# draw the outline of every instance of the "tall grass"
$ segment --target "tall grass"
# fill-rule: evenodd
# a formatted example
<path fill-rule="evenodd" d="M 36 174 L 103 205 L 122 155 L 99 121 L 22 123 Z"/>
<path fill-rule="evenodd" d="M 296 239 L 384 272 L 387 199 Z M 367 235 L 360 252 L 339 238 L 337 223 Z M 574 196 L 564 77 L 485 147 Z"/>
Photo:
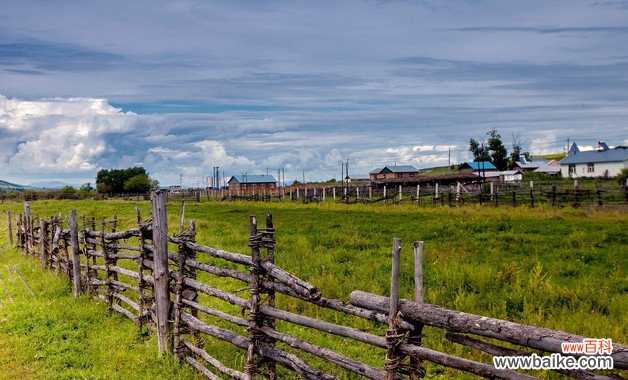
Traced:
<path fill-rule="evenodd" d="M 628 229 L 628 219 L 624 209 L 591 208 L 583 209 L 538 207 L 534 209 L 505 207 L 491 208 L 477 206 L 420 208 L 414 205 L 353 205 L 335 204 L 307 205 L 284 203 L 214 203 L 186 204 L 186 217 L 197 221 L 197 242 L 235 252 L 248 253 L 248 215 L 257 213 L 259 221 L 266 212 L 273 213 L 276 231 L 276 264 L 319 287 L 325 296 L 347 300 L 350 292 L 357 289 L 388 295 L 392 238 L 402 238 L 401 295 L 410 299 L 413 293 L 412 241 L 424 240 L 424 275 L 425 301 L 453 309 L 600 338 L 610 338 L 618 342 L 628 342 Z M 117 213 L 125 228 L 133 226 L 135 205 L 139 205 L 145 216 L 149 211 L 149 202 L 42 201 L 31 204 L 32 211 L 41 215 L 66 214 L 72 208 L 101 220 Z M 289 332 L 378 366 L 382 365 L 383 353 L 352 344 L 345 340 L 291 326 L 279 325 Z M 282 297 L 279 301 L 280 307 L 337 322 L 350 323 L 359 328 L 374 329 L 372 324 L 314 308 Z M 440 331 L 428 328 L 424 346 L 484 361 L 490 360 L 488 356 L 445 341 Z M 231 365 L 240 366 L 243 359 L 228 345 L 211 341 L 209 351 Z M 69 296 L 69 290 L 60 284 L 58 304 L 48 306 L 53 312 L 63 304 L 77 305 Z M 114 334 L 138 339 L 130 322 L 120 322 Z M 170 232 L 177 230 L 179 206 L 171 202 L 169 206 Z M 432 365 L 427 372 L 448 377 L 461 374 Z M 36 271 L 31 281 L 55 281 L 55 275 Z M 101 322 L 104 312 L 88 322 L 79 322 L 79 332 Z M 155 356 L 151 341 L 143 341 L 141 355 Z M 38 265 L 13 254 L 8 261 L 18 259 L 26 269 Z M 234 290 L 236 283 L 213 279 L 213 283 Z M 21 204 L 4 204 L 14 213 L 21 211 Z M 97 309 L 101 307 L 82 300 L 79 306 Z M 46 320 L 34 319 L 33 326 L 46 325 Z M 69 365 L 81 373 L 80 361 Z M 25 313 L 33 313 L 32 306 L 24 304 Z M 156 365 L 171 368 L 168 362 L 158 361 Z M 34 361 L 26 356 L 18 363 Z"/>

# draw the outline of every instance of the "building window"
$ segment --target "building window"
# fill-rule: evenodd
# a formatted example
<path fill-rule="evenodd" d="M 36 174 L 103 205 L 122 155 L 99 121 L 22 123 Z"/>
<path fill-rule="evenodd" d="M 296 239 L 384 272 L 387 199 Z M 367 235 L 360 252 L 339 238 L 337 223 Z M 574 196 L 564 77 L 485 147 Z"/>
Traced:
<path fill-rule="evenodd" d="M 252 189 L 256 189 L 257 185 L 255 184 L 250 185 L 252 186 Z"/>
<path fill-rule="evenodd" d="M 575 175 L 576 173 L 576 165 L 574 164 L 570 164 L 568 168 L 569 172 L 569 175 Z"/>
<path fill-rule="evenodd" d="M 410 177 L 414 177 L 415 175 L 415 173 L 410 173 L 409 175 Z"/>
<path fill-rule="evenodd" d="M 594 173 L 594 163 L 587 163 L 587 173 Z"/>
<path fill-rule="evenodd" d="M 403 173 L 398 173 L 397 176 L 397 178 L 402 178 L 403 177 Z"/>
<path fill-rule="evenodd" d="M 242 189 L 247 189 L 247 185 L 245 184 L 243 184 L 242 187 Z"/>

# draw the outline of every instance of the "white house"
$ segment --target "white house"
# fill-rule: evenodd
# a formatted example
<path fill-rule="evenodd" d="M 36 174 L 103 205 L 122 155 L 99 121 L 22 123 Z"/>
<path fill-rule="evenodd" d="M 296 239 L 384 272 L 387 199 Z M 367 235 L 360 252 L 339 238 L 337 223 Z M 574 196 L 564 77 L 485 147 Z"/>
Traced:
<path fill-rule="evenodd" d="M 617 176 L 623 169 L 628 167 L 628 149 L 621 147 L 610 149 L 604 142 L 599 142 L 599 149 L 590 151 L 580 151 L 576 150 L 570 155 L 560 161 L 561 175 L 565 178 L 570 177 L 574 178 L 581 177 L 600 177 L 607 178 Z"/>

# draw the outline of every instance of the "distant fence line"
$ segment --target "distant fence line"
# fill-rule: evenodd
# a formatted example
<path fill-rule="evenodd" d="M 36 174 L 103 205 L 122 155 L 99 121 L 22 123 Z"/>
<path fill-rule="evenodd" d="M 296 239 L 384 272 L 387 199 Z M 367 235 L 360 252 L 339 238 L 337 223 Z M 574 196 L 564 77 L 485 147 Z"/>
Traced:
<path fill-rule="evenodd" d="M 375 187 L 368 184 L 354 185 L 301 185 L 262 190 L 190 189 L 168 193 L 168 197 L 177 199 L 184 198 L 195 202 L 214 201 L 233 201 L 237 200 L 269 202 L 290 200 L 294 202 L 309 203 L 334 202 L 341 203 L 360 203 L 415 204 L 419 206 L 442 206 L 457 207 L 473 204 L 488 206 L 497 206 L 501 205 L 534 207 L 543 204 L 548 204 L 555 207 L 594 205 L 600 206 L 628 204 L 628 186 L 618 185 L 609 181 L 565 181 L 552 182 L 493 182 L 465 184 L 461 182 L 442 185 L 438 183 L 426 185 L 407 186 L 403 184 L 392 184 Z M 140 200 L 150 200 L 150 194 L 67 194 L 46 191 L 40 192 L 1 194 L 0 200 L 21 198 L 25 200 L 48 199 L 82 199 L 87 198 L 97 200 L 111 199 Z"/>
<path fill-rule="evenodd" d="M 511 379 L 535 379 L 532 376 L 428 349 L 430 338 L 422 335 L 423 326 L 431 326 L 444 329 L 448 340 L 494 355 L 529 355 L 537 351 L 561 353 L 561 342 L 582 342 L 582 336 L 465 313 L 423 303 L 422 242 L 414 242 L 415 297 L 413 301 L 398 299 L 401 241 L 394 238 L 392 256 L 391 297 L 386 297 L 359 291 L 351 292 L 350 303 L 324 297 L 318 288 L 275 265 L 275 232 L 271 214 L 267 215 L 265 227 L 259 227 L 254 215 L 249 219 L 249 256 L 197 244 L 195 222 L 185 223 L 182 214 L 177 234 L 169 235 L 165 192 L 153 192 L 151 217 L 143 220 L 137 208 L 137 228 L 119 231 L 117 218 L 102 222 L 99 229 L 95 220 L 83 216 L 80 230 L 75 210 L 71 211 L 66 224 L 60 215 L 46 219 L 32 216 L 29 202 L 25 204 L 24 213 L 15 217 L 16 245 L 26 253 L 38 257 L 43 268 L 50 268 L 66 275 L 71 282 L 76 298 L 84 291 L 107 303 L 110 309 L 130 318 L 140 329 L 147 327 L 156 331 L 159 353 L 173 352 L 177 358 L 188 363 L 210 379 L 219 379 L 223 376 L 235 379 L 278 378 L 277 364 L 308 379 L 332 380 L 336 377 L 305 361 L 299 354 L 305 352 L 362 378 L 378 380 L 409 379 L 416 380 L 426 375 L 423 360 L 488 378 Z M 279 329 L 277 320 L 349 339 L 356 344 L 364 344 L 384 349 L 380 367 L 366 364 L 330 349 L 313 344 Z M 388 326 L 384 336 L 277 308 L 277 297 L 286 297 Z M 246 352 L 246 362 L 243 368 L 230 368 L 210 355 L 211 347 L 203 338 L 210 337 L 227 342 Z M 217 277 L 234 279 L 243 282 L 249 291 L 248 299 L 213 286 Z M 628 347 L 614 342 L 612 355 L 616 369 L 628 369 Z M 586 371 L 558 370 L 563 374 L 578 379 L 609 379 L 613 377 Z M 230 315 L 207 300 L 217 299 L 241 308 L 242 314 Z M 480 338 L 489 338 L 534 350 L 530 351 L 507 348 Z M 234 326 L 231 330 L 211 322 L 216 318 Z M 13 238 L 12 216 L 8 212 L 8 229 L 11 243 Z"/>

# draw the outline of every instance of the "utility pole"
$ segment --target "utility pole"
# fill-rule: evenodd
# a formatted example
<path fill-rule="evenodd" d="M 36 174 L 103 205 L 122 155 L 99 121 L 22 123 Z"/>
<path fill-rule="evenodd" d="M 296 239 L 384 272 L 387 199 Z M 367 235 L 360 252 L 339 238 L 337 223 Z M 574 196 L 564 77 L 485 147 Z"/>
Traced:
<path fill-rule="evenodd" d="M 305 184 L 305 170 L 302 171 L 303 175 L 303 179 L 302 177 L 303 181 L 303 184 Z"/>
<path fill-rule="evenodd" d="M 346 182 L 345 180 L 346 187 L 346 191 L 348 191 L 349 183 L 349 178 L 350 180 L 349 173 L 349 158 L 347 157 L 345 166 L 346 176 Z"/>
<path fill-rule="evenodd" d="M 341 161 L 341 181 L 343 189 L 344 189 L 344 163 L 345 162 Z"/>
<path fill-rule="evenodd" d="M 448 147 L 448 172 L 451 168 L 451 147 Z"/>

